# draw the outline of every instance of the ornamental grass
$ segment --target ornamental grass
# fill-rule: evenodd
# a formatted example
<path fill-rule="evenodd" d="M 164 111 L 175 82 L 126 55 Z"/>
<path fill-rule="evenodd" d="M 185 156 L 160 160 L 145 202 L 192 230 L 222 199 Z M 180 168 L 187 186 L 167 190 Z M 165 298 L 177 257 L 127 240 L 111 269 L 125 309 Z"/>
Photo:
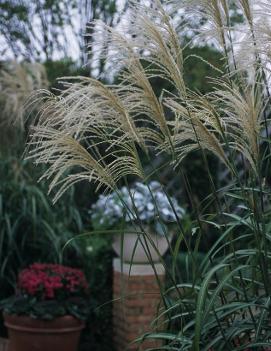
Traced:
<path fill-rule="evenodd" d="M 34 100 L 38 98 L 44 101 L 32 129 L 28 155 L 38 164 L 47 164 L 47 169 L 42 177 L 50 180 L 50 191 L 54 191 L 55 202 L 72 185 L 83 180 L 95 183 L 99 191 L 109 192 L 115 191 L 135 178 L 146 184 L 151 180 L 158 180 L 161 168 L 173 168 L 174 175 L 188 194 L 191 225 L 186 229 L 176 216 L 178 230 L 170 248 L 171 267 L 163 260 L 169 282 L 167 289 L 160 292 L 162 305 L 154 324 L 160 332 L 145 335 L 137 340 L 162 339 L 165 344 L 159 350 L 223 351 L 228 350 L 267 350 L 271 345 L 270 322 L 270 259 L 271 255 L 270 218 L 270 44 L 270 22 L 271 6 L 269 1 L 259 0 L 255 6 L 249 0 L 231 1 L 226 0 L 170 1 L 162 5 L 158 0 L 130 1 L 128 25 L 115 29 L 99 21 L 91 24 L 96 40 L 95 44 L 110 70 L 115 70 L 118 79 L 116 84 L 107 84 L 92 78 L 80 77 L 63 79 L 64 89 L 58 96 L 48 92 L 38 92 Z M 213 92 L 204 94 L 188 90 L 184 78 L 185 64 L 183 54 L 184 41 L 178 28 L 178 13 L 194 20 L 196 36 L 190 44 L 209 42 L 223 54 L 224 69 L 219 71 L 220 77 L 212 81 Z M 202 203 L 196 203 L 191 195 L 190 181 L 183 166 L 184 159 L 197 151 L 202 157 L 202 172 L 206 173 L 212 190 Z M 200 246 L 205 239 L 209 230 L 216 233 L 206 254 L 199 264 L 197 258 Z M 225 173 L 223 187 L 213 175 L 213 168 L 207 159 L 211 154 Z M 177 259 L 181 246 L 187 255 L 190 264 L 180 268 Z M 158 92 L 154 90 L 153 81 L 156 77 L 171 87 Z M 163 157 L 164 161 L 160 169 L 151 166 L 157 157 Z M 234 25 L 234 12 L 242 19 L 239 24 Z M 186 280 L 176 273 L 180 270 L 187 271 Z M 197 34 L 196 23 L 203 23 L 202 32 Z M 161 180 L 164 193 L 169 197 L 166 184 Z M 143 160 L 147 160 L 149 167 L 145 167 Z M 210 64 L 210 70 L 219 70 Z M 143 235 L 148 235 L 141 226 Z"/>

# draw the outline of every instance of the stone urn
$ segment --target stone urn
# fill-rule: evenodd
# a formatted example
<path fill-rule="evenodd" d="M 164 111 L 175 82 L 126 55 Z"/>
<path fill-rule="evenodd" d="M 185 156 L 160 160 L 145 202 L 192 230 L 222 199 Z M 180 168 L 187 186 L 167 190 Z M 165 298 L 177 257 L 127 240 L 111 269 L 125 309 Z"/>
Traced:
<path fill-rule="evenodd" d="M 133 228 L 127 228 L 123 234 L 115 234 L 113 240 L 113 248 L 116 253 L 124 262 L 141 263 L 149 263 L 151 258 L 152 262 L 158 262 L 162 259 L 159 258 L 164 255 L 168 248 L 173 236 L 172 234 L 164 235 L 160 235 L 152 232 L 148 232 L 145 234 L 140 231 Z"/>

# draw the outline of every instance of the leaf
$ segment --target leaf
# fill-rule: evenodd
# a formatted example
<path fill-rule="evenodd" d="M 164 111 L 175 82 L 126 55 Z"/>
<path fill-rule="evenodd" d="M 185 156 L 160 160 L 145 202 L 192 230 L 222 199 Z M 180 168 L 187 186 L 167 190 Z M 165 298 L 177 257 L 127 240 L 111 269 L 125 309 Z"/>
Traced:
<path fill-rule="evenodd" d="M 197 302 L 196 312 L 195 327 L 195 334 L 193 344 L 193 349 L 196 351 L 200 351 L 200 339 L 202 323 L 203 314 L 204 306 L 206 302 L 206 298 L 208 294 L 208 284 L 209 286 L 211 280 L 216 272 L 230 266 L 227 264 L 219 264 L 214 267 L 210 270 L 206 276 L 203 281 L 198 295 Z"/>

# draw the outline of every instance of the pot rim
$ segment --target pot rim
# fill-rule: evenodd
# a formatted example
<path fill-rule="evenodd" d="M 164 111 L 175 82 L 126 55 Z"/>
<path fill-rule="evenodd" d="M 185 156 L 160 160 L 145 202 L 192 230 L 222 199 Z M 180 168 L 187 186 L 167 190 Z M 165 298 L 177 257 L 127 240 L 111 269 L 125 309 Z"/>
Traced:
<path fill-rule="evenodd" d="M 15 330 L 21 332 L 41 333 L 60 334 L 81 331 L 85 326 L 85 322 L 74 317 L 70 315 L 68 315 L 57 317 L 51 320 L 47 320 L 35 319 L 30 316 L 26 315 L 22 315 L 3 313 L 4 319 L 4 324 L 7 328 L 11 330 Z M 59 325 L 55 325 L 52 323 L 56 323 L 56 319 L 59 322 L 64 322 L 62 327 L 59 323 Z M 65 322 L 69 322 L 69 326 L 65 326 Z M 30 325 L 25 325 L 26 320 Z M 72 321 L 74 321 L 74 325 L 70 325 Z M 35 323 L 36 320 L 39 323 Z"/>

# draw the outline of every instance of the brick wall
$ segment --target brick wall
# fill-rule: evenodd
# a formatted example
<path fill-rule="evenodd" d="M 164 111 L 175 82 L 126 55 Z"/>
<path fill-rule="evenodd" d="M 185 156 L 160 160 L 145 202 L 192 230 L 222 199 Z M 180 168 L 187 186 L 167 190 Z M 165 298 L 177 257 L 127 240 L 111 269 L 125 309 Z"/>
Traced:
<path fill-rule="evenodd" d="M 128 345 L 143 333 L 151 331 L 151 323 L 157 315 L 157 310 L 160 305 L 160 296 L 156 278 L 150 265 L 133 265 L 131 273 L 129 264 L 120 265 L 120 261 L 116 259 L 114 263 L 114 270 L 113 289 L 114 299 L 119 299 L 114 301 L 113 310 L 114 343 L 117 351 L 131 350 L 131 351 L 139 349 L 137 344 Z M 159 347 L 159 342 L 148 341 L 144 341 L 140 349 L 143 350 L 150 347 Z M 161 265 L 156 265 L 158 269 L 159 280 L 163 285 L 164 281 L 164 271 Z"/>

